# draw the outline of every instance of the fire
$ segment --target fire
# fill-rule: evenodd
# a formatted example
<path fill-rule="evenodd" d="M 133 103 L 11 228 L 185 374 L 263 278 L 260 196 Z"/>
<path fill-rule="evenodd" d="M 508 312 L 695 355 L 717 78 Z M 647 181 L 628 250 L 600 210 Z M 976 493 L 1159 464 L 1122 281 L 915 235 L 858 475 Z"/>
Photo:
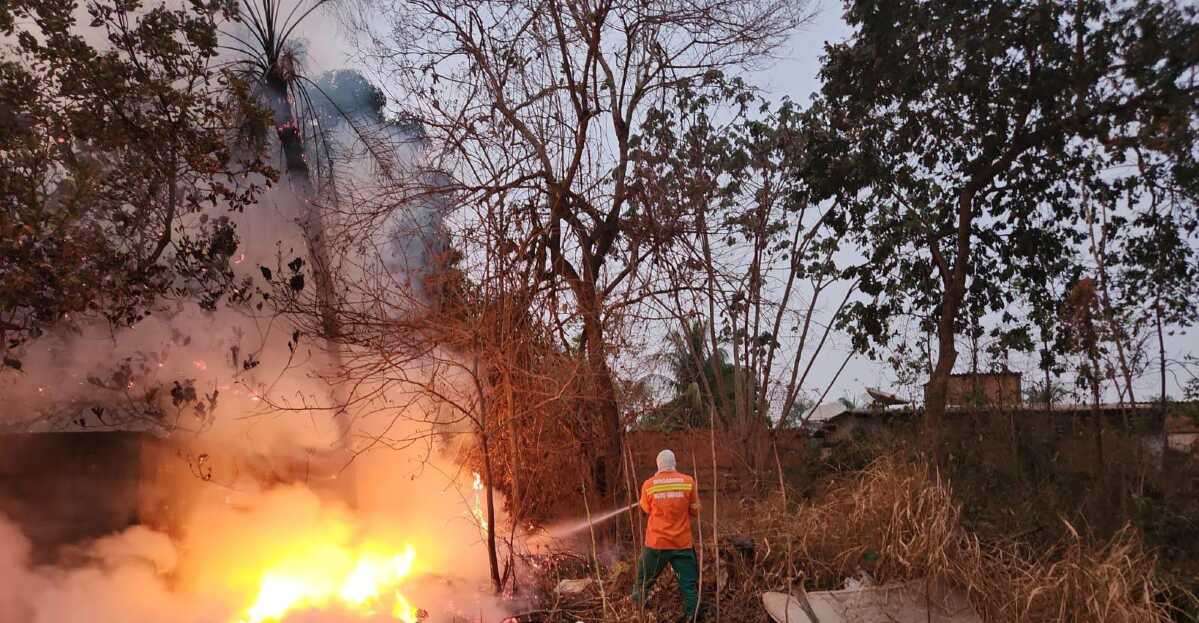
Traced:
<path fill-rule="evenodd" d="M 486 533 L 488 526 L 485 513 L 481 501 L 481 496 L 485 486 L 479 473 L 473 472 L 474 481 L 472 487 L 474 494 L 473 506 L 471 512 L 476 523 L 482 532 Z"/>
<path fill-rule="evenodd" d="M 298 612 L 317 610 L 337 610 L 365 617 L 375 617 L 388 612 L 393 619 L 407 623 L 417 623 L 423 616 L 398 589 L 413 572 L 416 556 L 414 548 L 408 544 L 399 553 L 371 544 L 356 548 L 332 540 L 301 547 L 261 574 L 256 598 L 238 623 L 271 623 L 283 621 L 288 615 Z"/>

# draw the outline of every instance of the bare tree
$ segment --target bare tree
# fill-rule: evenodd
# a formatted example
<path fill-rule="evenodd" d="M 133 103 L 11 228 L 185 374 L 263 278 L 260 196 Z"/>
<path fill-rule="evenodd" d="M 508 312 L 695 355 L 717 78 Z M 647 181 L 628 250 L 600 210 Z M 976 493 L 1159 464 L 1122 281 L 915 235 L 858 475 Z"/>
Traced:
<path fill-rule="evenodd" d="M 643 164 L 638 170 L 644 211 L 676 241 L 659 247 L 655 260 L 665 267 L 671 283 L 694 286 L 673 288 L 657 299 L 673 317 L 686 324 L 700 318 L 711 353 L 726 344 L 731 354 L 731 374 L 699 374 L 713 412 L 722 412 L 723 424 L 744 439 L 747 464 L 760 469 L 769 430 L 779 426 L 813 387 L 813 371 L 834 334 L 836 318 L 856 289 L 851 281 L 843 280 L 835 259 L 840 238 L 824 219 L 829 209 L 809 200 L 808 183 L 802 175 L 806 128 L 803 115 L 789 101 L 764 114 L 746 112 L 760 102 L 735 81 L 686 92 L 671 110 L 654 116 L 647 125 Z M 804 423 L 820 402 L 813 400 L 794 423 Z M 701 349 L 692 349 L 696 371 L 709 365 L 699 357 Z M 819 379 L 832 384 L 843 367 L 830 369 L 834 377 Z M 724 115 L 714 102 L 732 105 Z M 731 116 L 730 122 L 719 125 L 712 119 Z"/>
<path fill-rule="evenodd" d="M 579 418 L 563 417 L 591 398 L 584 382 L 585 359 L 561 348 L 541 311 L 549 306 L 549 284 L 521 261 L 522 249 L 504 246 L 511 213 L 493 202 L 471 204 L 471 219 L 451 236 L 440 223 L 439 199 L 418 148 L 403 168 L 410 171 L 399 190 L 370 184 L 344 186 L 340 202 L 324 206 L 332 220 L 346 225 L 331 230 L 330 248 L 339 250 L 332 279 L 341 299 L 338 312 L 342 330 L 337 339 L 343 355 L 339 384 L 347 388 L 345 410 L 364 421 L 353 427 L 353 455 L 377 449 L 431 444 L 480 474 L 487 505 L 475 510 L 486 541 L 492 583 L 496 593 L 516 587 L 515 531 L 529 520 L 543 519 L 548 507 L 561 499 L 562 482 L 571 487 L 602 434 Z M 280 305 L 295 317 L 319 322 L 321 300 L 284 288 L 276 292 Z M 497 490 L 507 499 L 507 525 L 499 525 Z M 485 252 L 465 256 L 457 247 L 479 248 Z"/>
<path fill-rule="evenodd" d="M 389 36 L 375 35 L 369 52 L 402 92 L 397 97 L 427 128 L 437 168 L 451 173 L 456 206 L 489 201 L 511 213 L 509 239 L 526 252 L 518 260 L 553 285 L 552 312 L 568 331 L 578 331 L 578 347 L 585 354 L 595 401 L 588 412 L 602 421 L 607 430 L 604 457 L 591 476 L 598 490 L 612 494 L 619 479 L 621 423 L 613 377 L 607 314 L 612 301 L 626 293 L 631 276 L 641 268 L 647 249 L 631 199 L 636 131 L 648 111 L 668 101 L 675 90 L 716 70 L 741 68 L 766 57 L 805 16 L 803 3 L 783 0 L 664 2 L 470 0 L 462 3 L 433 0 L 380 0 L 363 5 L 361 15 L 391 17 Z"/>

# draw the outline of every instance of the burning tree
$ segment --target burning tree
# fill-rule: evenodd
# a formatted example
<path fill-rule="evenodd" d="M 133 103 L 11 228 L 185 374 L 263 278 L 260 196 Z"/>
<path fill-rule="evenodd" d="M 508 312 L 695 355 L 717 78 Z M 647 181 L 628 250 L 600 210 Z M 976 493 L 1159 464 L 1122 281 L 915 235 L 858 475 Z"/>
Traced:
<path fill-rule="evenodd" d="M 358 400 L 353 394 L 352 374 L 347 373 L 344 349 L 355 342 L 343 325 L 355 313 L 344 295 L 346 281 L 359 271 L 361 251 L 345 244 L 364 240 L 347 231 L 354 209 L 348 205 L 360 203 L 380 182 L 402 186 L 412 185 L 399 169 L 416 131 L 411 125 L 384 117 L 385 95 L 355 70 L 336 70 L 314 79 L 303 72 L 304 52 L 296 30 L 316 12 L 332 8 L 329 0 L 298 0 L 293 4 L 272 0 L 243 0 L 239 6 L 244 29 L 226 31 L 227 47 L 238 56 L 233 68 L 251 85 L 270 113 L 269 118 L 245 118 L 242 134 L 264 143 L 267 129 L 272 129 L 282 156 L 283 167 L 295 199 L 295 217 L 304 235 L 306 257 L 280 258 L 276 265 L 260 267 L 277 310 L 286 313 L 303 333 L 320 338 L 329 362 L 321 374 L 330 386 L 330 400 L 324 408 L 334 413 L 341 428 L 343 449 L 352 447 L 353 417 L 349 410 Z M 306 287 L 305 275 L 312 276 L 312 287 Z M 419 241 L 421 232 L 406 232 Z"/>
<path fill-rule="evenodd" d="M 371 250 L 355 257 L 357 272 L 335 274 L 339 288 L 350 302 L 339 310 L 346 329 L 338 339 L 345 354 L 342 381 L 355 387 L 347 405 L 357 414 L 395 412 L 388 425 L 376 430 L 356 430 L 352 440 L 355 453 L 429 445 L 430 451 L 456 455 L 458 462 L 478 472 L 485 505 L 472 511 L 487 542 L 492 583 L 496 593 L 516 586 L 515 532 L 561 508 L 563 491 L 578 488 L 577 476 L 590 468 L 587 458 L 604 434 L 588 419 L 561 416 L 578 410 L 589 398 L 582 358 L 559 347 L 551 328 L 534 311 L 546 303 L 547 292 L 523 267 L 495 254 L 472 258 L 456 253 L 435 225 L 413 216 L 424 197 L 384 192 L 341 203 L 340 216 L 369 226 L 338 231 L 337 246 Z M 506 231 L 506 213 L 487 205 L 477 207 L 475 226 L 458 234 L 499 240 Z M 316 315 L 314 302 L 280 291 L 285 306 L 297 314 Z M 422 241 L 424 252 L 411 251 L 396 264 L 396 240 Z M 497 489 L 506 496 L 507 524 L 499 522 Z M 417 156 L 412 169 L 422 170 Z M 376 245 L 379 235 L 390 243 Z"/>

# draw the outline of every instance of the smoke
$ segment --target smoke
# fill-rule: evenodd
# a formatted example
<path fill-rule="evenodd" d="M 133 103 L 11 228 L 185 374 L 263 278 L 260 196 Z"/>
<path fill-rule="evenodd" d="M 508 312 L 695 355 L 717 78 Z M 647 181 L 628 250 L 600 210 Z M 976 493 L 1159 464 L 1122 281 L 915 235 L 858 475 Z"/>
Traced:
<path fill-rule="evenodd" d="M 167 574 L 173 571 L 176 560 L 175 545 L 164 535 L 136 526 L 123 533 L 98 540 L 82 554 L 87 562 L 71 567 L 33 566 L 30 562 L 30 545 L 19 530 L 4 517 L 0 515 L 0 623 L 138 623 L 167 620 L 186 622 L 216 621 L 197 604 L 188 603 L 171 592 L 166 582 Z"/>
<path fill-rule="evenodd" d="M 325 345 L 303 334 L 293 317 L 274 313 L 270 306 L 231 305 L 208 311 L 190 300 L 164 302 L 139 324 L 116 332 L 96 321 L 73 319 L 22 348 L 22 372 L 0 376 L 0 432 L 145 431 L 166 441 L 142 449 L 141 514 L 158 518 L 84 543 L 65 544 L 48 560 L 37 559 L 31 535 L 0 513 L 0 623 L 153 622 L 237 623 L 261 590 L 264 572 L 281 567 L 300 574 L 312 564 L 327 576 L 346 553 L 375 546 L 394 552 L 411 545 L 415 553 L 414 572 L 401 586 L 407 600 L 429 611 L 433 621 L 501 615 L 503 606 L 488 595 L 486 557 L 471 481 L 452 457 L 459 431 L 438 419 L 438 407 L 414 389 L 399 389 L 375 378 L 357 390 L 371 398 L 348 409 L 358 437 L 351 456 L 329 454 L 339 441 L 339 405 L 331 404 Z M 350 293 L 376 288 L 380 272 L 407 291 L 394 295 L 392 310 L 421 296 L 418 273 L 438 248 L 442 215 L 435 199 L 398 208 L 376 181 L 379 171 L 354 148 L 363 138 L 345 126 L 333 128 L 332 141 L 356 156 L 338 161 L 339 187 L 326 226 L 339 247 L 336 270 Z M 259 287 L 299 257 L 310 265 L 300 225 L 302 201 L 283 179 L 246 213 L 229 214 L 219 209 L 189 219 L 231 218 L 236 224 L 240 242 L 233 269 Z M 334 69 L 345 61 L 329 16 L 317 10 L 301 26 L 314 69 Z M 409 174 L 416 155 L 407 128 L 392 127 L 390 183 Z M 285 620 L 327 623 L 369 620 L 333 607 L 298 609 Z M 22 522 L 53 521 L 48 504 L 43 517 L 23 512 Z M 78 474 L 85 486 L 95 476 Z"/>
<path fill-rule="evenodd" d="M 13 623 L 24 619 L 23 598 L 30 580 L 28 569 L 31 551 L 30 545 L 16 525 L 0 514 L 0 623 Z"/>
<path fill-rule="evenodd" d="M 453 438 L 435 431 L 437 406 L 392 388 L 349 410 L 357 431 L 365 441 L 387 437 L 392 444 L 357 444 L 353 458 L 333 454 L 336 464 L 321 463 L 337 440 L 336 411 L 329 402 L 328 381 L 319 375 L 326 356 L 320 345 L 300 336 L 287 318 L 232 307 L 209 312 L 187 302 L 173 303 L 132 328 L 113 334 L 102 326 L 82 324 L 35 341 L 23 355 L 24 371 L 4 378 L 0 390 L 9 406 L 0 417 L 9 429 L 32 431 L 144 430 L 166 438 L 162 450 L 142 452 L 143 471 L 154 474 L 139 491 L 143 509 L 170 508 L 153 527 L 142 525 L 60 552 L 52 564 L 34 564 L 29 540 L 7 520 L 0 521 L 0 623 L 157 622 L 235 623 L 253 600 L 264 570 L 278 563 L 300 568 L 307 562 L 282 555 L 315 544 L 349 549 L 366 542 L 383 543 L 394 550 L 410 544 L 416 550 L 417 572 L 402 588 L 408 601 L 431 612 L 431 621 L 448 621 L 455 613 L 500 615 L 504 609 L 488 595 L 484 537 L 474 516 L 472 478 L 452 460 Z M 302 249 L 298 228 L 285 216 L 290 190 L 275 189 L 242 225 L 244 257 L 251 271 Z M 318 609 L 300 611 L 287 620 L 328 623 L 366 619 Z M 351 458 L 353 470 L 340 469 Z"/>

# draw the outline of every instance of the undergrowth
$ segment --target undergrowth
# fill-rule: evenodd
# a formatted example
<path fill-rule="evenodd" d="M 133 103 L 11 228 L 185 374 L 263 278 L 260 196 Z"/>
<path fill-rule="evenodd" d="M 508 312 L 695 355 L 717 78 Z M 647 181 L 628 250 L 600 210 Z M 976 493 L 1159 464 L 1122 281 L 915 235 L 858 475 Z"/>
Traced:
<path fill-rule="evenodd" d="M 983 537 L 963 526 L 963 512 L 950 483 L 922 461 L 885 456 L 859 470 L 834 476 L 808 499 L 786 501 L 778 494 L 749 504 L 736 518 L 723 521 L 718 537 L 706 532 L 701 550 L 702 594 L 711 620 L 733 622 L 766 620 L 759 596 L 766 591 L 790 591 L 801 585 L 808 591 L 840 589 L 846 578 L 866 575 L 880 583 L 928 578 L 963 590 L 985 621 L 1033 621 L 1049 623 L 1167 623 L 1176 612 L 1163 596 L 1180 594 L 1159 572 L 1138 531 L 1129 525 L 1105 540 L 1094 537 L 1062 518 L 1059 539 L 1033 547 L 1016 537 Z M 669 572 L 663 574 L 645 612 L 637 610 L 628 598 L 635 570 L 630 559 L 601 569 L 602 589 L 589 591 L 585 597 L 556 604 L 542 619 L 553 621 L 671 621 L 681 611 L 675 583 Z"/>

